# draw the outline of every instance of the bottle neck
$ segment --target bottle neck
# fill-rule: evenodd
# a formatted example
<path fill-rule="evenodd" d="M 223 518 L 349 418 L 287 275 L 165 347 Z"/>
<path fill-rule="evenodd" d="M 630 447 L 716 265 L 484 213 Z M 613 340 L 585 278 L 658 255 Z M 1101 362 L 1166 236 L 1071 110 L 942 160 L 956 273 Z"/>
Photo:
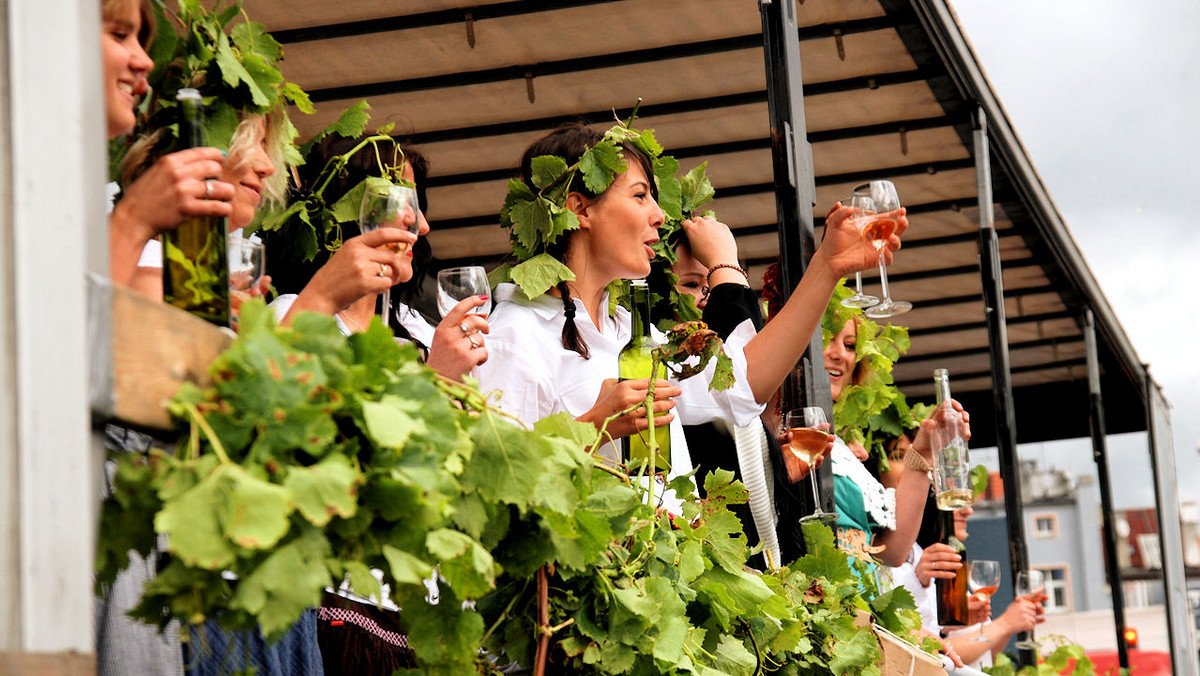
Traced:
<path fill-rule="evenodd" d="M 960 552 L 966 548 L 956 536 L 955 511 L 939 510 L 941 514 L 941 542 L 948 544 Z"/>
<path fill-rule="evenodd" d="M 649 292 L 646 285 L 631 285 L 631 301 L 632 313 L 631 336 L 633 340 L 650 338 L 650 319 Z"/>
<path fill-rule="evenodd" d="M 190 100 L 179 101 L 180 105 L 179 134 L 179 146 L 183 149 L 206 146 L 203 109 L 200 101 Z"/>
<path fill-rule="evenodd" d="M 948 376 L 935 375 L 934 383 L 935 381 L 936 403 L 939 405 L 951 399 L 949 379 Z"/>

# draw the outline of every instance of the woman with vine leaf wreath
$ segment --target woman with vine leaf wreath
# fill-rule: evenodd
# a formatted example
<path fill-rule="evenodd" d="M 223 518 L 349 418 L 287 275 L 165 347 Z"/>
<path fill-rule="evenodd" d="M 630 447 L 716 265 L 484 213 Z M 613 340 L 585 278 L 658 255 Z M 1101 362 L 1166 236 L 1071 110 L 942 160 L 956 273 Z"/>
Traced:
<path fill-rule="evenodd" d="M 332 254 L 319 254 L 312 262 L 290 262 L 276 268 L 282 295 L 270 304 L 282 324 L 288 325 L 297 312 L 308 310 L 332 315 L 345 335 L 363 331 L 377 311 L 387 311 L 395 321 L 390 322 L 398 338 L 411 341 L 423 352 L 426 364 L 445 377 L 458 380 L 489 358 L 484 336 L 489 332 L 487 318 L 469 312 L 487 302 L 487 297 L 475 296 L 461 301 L 433 328 L 409 305 L 419 288 L 432 253 L 425 237 L 430 229 L 425 217 L 426 193 L 424 186 L 428 165 L 422 154 L 410 149 L 403 151 L 389 139 L 380 146 L 394 145 L 397 163 L 402 165 L 402 177 L 417 186 L 419 230 L 416 236 L 402 228 L 381 228 L 368 233 L 359 233 L 357 223 L 348 222 L 342 225 L 343 235 L 349 235 Z M 306 189 L 319 180 L 330 161 L 342 155 L 347 162 L 333 177 L 327 187 L 331 203 L 370 176 L 380 176 L 383 172 L 376 153 L 365 147 L 348 155 L 366 139 L 331 136 L 324 138 L 309 154 L 304 181 Z M 287 228 L 267 234 L 268 249 L 279 251 L 288 249 L 284 240 L 293 234 Z M 393 295 L 392 308 L 377 308 L 383 290 L 400 283 L 402 292 Z M 400 255 L 383 246 L 394 241 L 412 245 Z"/>
<path fill-rule="evenodd" d="M 901 418 L 909 415 L 903 397 L 891 384 L 891 365 L 908 346 L 907 333 L 894 327 L 881 327 L 863 316 L 862 311 L 843 307 L 838 293 L 834 295 L 823 318 L 824 364 L 830 378 L 831 394 L 834 400 L 834 426 L 838 436 L 831 457 L 833 464 L 838 544 L 847 554 L 867 559 L 873 558 L 890 567 L 900 566 L 906 559 L 921 527 L 930 488 L 929 470 L 932 465 L 931 434 L 941 420 L 936 410 L 920 422 L 903 460 L 905 466 L 916 471 L 905 471 L 894 488 L 885 487 L 864 463 L 871 456 L 867 446 L 883 448 L 883 442 L 868 428 L 868 419 L 893 407 L 903 408 Z M 964 422 L 969 423 L 969 416 L 956 400 L 950 404 L 963 415 Z M 847 406 L 857 397 L 875 404 Z"/>
<path fill-rule="evenodd" d="M 619 438 L 650 427 L 644 406 L 625 412 L 647 398 L 649 379 L 616 381 L 616 356 L 629 337 L 629 315 L 621 309 L 608 313 L 608 288 L 614 281 L 648 275 L 664 214 L 657 201 L 657 184 L 662 178 L 646 149 L 661 151 L 646 135 L 622 126 L 603 135 L 579 123 L 560 127 L 529 147 L 522 158 L 522 182 L 512 182 L 503 220 L 513 224 L 514 251 L 523 264 L 559 272 L 560 279 L 546 293 L 526 293 L 538 281 L 518 276 L 519 264 L 509 273 L 522 285 L 502 284 L 496 290 L 497 307 L 492 314 L 492 359 L 479 370 L 482 390 L 502 390 L 499 406 L 527 424 L 561 411 Z M 831 225 L 807 275 L 776 322 L 757 335 L 749 322 L 731 333 L 725 347 L 733 363 L 735 383 L 729 390 L 710 392 L 707 377 L 654 384 L 654 426 L 672 425 L 673 475 L 687 474 L 692 465 L 674 413 L 687 423 L 723 418 L 741 426 L 753 421 L 802 353 L 806 342 L 795 337 L 812 334 L 837 280 L 855 270 L 870 268 L 875 253 L 844 218 L 850 211 L 840 209 L 829 221 Z M 709 216 L 685 220 L 683 226 L 696 257 L 710 272 L 710 286 L 727 282 L 746 285 L 745 273 L 737 265 L 737 247 L 729 228 Z M 548 219 L 553 227 L 576 225 L 541 239 L 542 251 L 530 247 L 528 232 L 514 207 L 535 192 L 538 205 L 555 200 Z M 896 235 L 889 240 L 886 255 L 897 249 L 908 221 L 902 217 Z M 600 160 L 612 175 L 593 169 Z M 571 171 L 586 157 L 582 171 Z M 610 446 L 600 452 L 615 458 Z"/>

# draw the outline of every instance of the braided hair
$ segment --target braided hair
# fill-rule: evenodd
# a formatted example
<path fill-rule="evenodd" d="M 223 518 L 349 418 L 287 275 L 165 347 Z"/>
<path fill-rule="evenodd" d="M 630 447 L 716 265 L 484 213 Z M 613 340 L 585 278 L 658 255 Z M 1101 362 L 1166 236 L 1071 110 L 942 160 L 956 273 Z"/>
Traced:
<path fill-rule="evenodd" d="M 526 148 L 521 161 L 521 180 L 536 192 L 532 177 L 532 160 L 537 157 L 551 155 L 561 157 L 568 166 L 574 165 L 588 148 L 603 140 L 603 134 L 579 122 L 571 122 L 560 126 Z M 562 335 L 562 344 L 565 349 L 576 352 L 585 359 L 590 359 L 590 350 L 580 334 L 576 322 L 576 308 L 567 283 L 563 281 L 556 286 L 563 303 L 565 320 Z M 627 162 L 631 160 L 638 162 L 648 177 L 654 176 L 652 161 L 643 152 L 630 144 L 622 144 L 621 149 Z M 546 248 L 546 253 L 563 262 L 572 232 L 567 232 Z M 595 200 L 599 195 L 588 188 L 580 175 L 576 174 L 566 188 L 564 192 L 574 192 Z M 651 191 L 657 200 L 657 188 L 651 180 Z"/>

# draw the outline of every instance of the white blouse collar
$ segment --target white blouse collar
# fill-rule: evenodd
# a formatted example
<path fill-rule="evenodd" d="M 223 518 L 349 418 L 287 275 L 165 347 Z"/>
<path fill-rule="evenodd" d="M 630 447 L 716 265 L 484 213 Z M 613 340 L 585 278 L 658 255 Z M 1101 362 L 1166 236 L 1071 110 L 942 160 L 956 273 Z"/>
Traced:
<path fill-rule="evenodd" d="M 860 488 L 866 510 L 876 522 L 885 528 L 892 530 L 896 528 L 895 505 L 895 489 L 885 488 L 854 455 L 844 441 L 839 437 L 835 437 L 834 447 L 831 456 L 833 463 L 833 473 L 851 480 Z"/>

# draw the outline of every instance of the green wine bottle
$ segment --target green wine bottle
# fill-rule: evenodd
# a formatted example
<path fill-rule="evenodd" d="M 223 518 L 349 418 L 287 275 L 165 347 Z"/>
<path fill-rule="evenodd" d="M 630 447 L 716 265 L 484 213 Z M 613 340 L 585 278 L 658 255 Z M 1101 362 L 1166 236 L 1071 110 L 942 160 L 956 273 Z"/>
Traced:
<path fill-rule="evenodd" d="M 230 319 L 230 297 L 227 256 L 227 226 L 224 217 L 193 217 L 180 224 L 178 228 L 162 233 L 163 263 L 163 292 L 165 301 L 217 325 L 228 326 Z M 185 87 L 176 94 L 179 110 L 179 149 L 205 146 L 203 106 L 199 91 Z"/>
<path fill-rule="evenodd" d="M 618 374 L 621 380 L 650 378 L 653 366 L 652 351 L 659 346 L 651 334 L 649 292 L 645 279 L 631 280 L 632 318 L 632 337 L 618 355 Z M 654 465 L 656 473 L 665 473 L 671 468 L 671 449 L 669 425 L 655 428 L 653 434 L 657 448 Z M 649 446 L 650 430 L 645 430 L 625 438 L 625 457 L 626 462 L 646 462 L 649 458 Z M 656 374 L 657 379 L 666 379 L 667 373 L 665 365 L 660 364 Z"/>

